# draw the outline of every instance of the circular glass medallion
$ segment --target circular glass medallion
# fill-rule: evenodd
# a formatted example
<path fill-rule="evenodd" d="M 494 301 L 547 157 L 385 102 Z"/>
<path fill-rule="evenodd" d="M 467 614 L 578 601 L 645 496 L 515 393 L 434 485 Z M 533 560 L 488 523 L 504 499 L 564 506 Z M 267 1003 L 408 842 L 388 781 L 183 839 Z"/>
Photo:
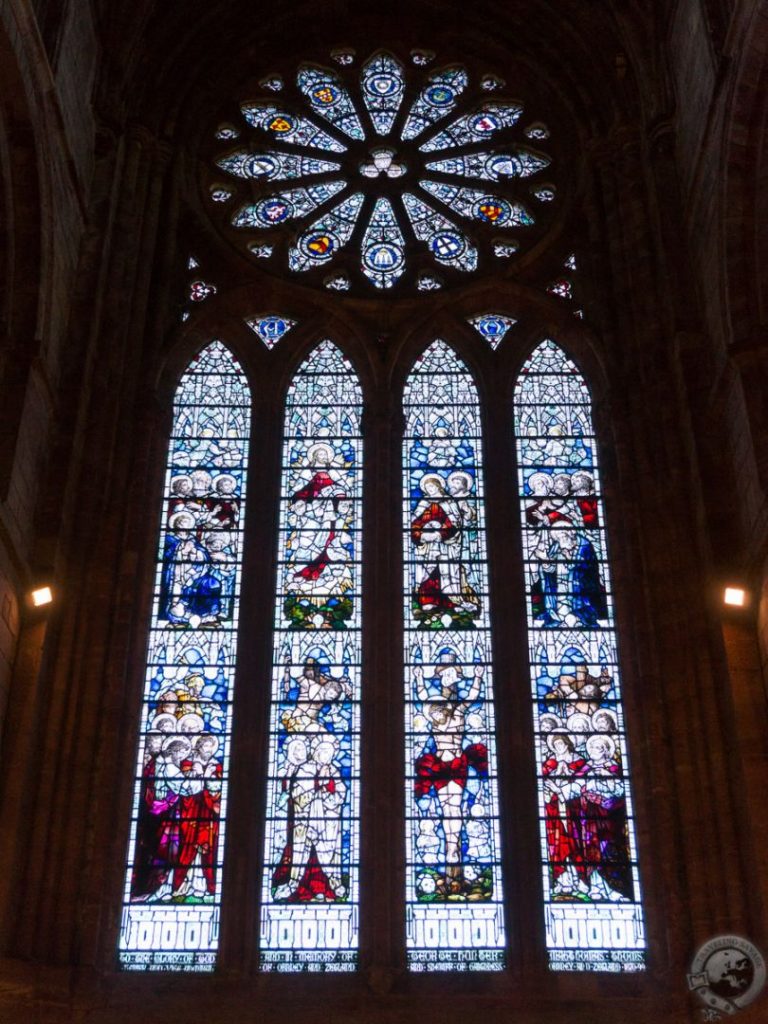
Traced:
<path fill-rule="evenodd" d="M 470 128 L 472 132 L 480 135 L 490 134 L 501 128 L 501 123 L 497 116 L 490 112 L 486 111 L 473 118 L 470 123 Z"/>
<path fill-rule="evenodd" d="M 394 76 L 389 74 L 382 73 L 370 76 L 366 81 L 365 86 L 366 90 L 372 95 L 376 97 L 382 97 L 391 96 L 399 91 L 400 84 Z"/>
<path fill-rule="evenodd" d="M 454 100 L 456 95 L 454 90 L 445 84 L 438 84 L 430 87 L 425 91 L 424 96 L 429 103 L 436 107 L 443 107 L 451 104 Z"/>
<path fill-rule="evenodd" d="M 365 263 L 373 272 L 390 272 L 398 268 L 404 261 L 402 250 L 390 244 L 383 242 L 371 245 L 365 250 L 363 258 Z"/>
<path fill-rule="evenodd" d="M 269 130 L 279 135 L 288 135 L 294 130 L 295 124 L 294 120 L 286 114 L 278 114 L 269 121 L 267 126 Z"/>
<path fill-rule="evenodd" d="M 520 176 L 522 168 L 520 161 L 509 155 L 493 155 L 486 163 L 485 168 L 490 177 L 494 179 L 503 179 Z"/>
<path fill-rule="evenodd" d="M 478 201 L 474 211 L 475 215 L 478 219 L 486 223 L 502 225 L 511 217 L 511 207 L 506 201 L 497 197 L 489 196 L 485 196 Z"/>
<path fill-rule="evenodd" d="M 301 246 L 305 252 L 316 260 L 323 260 L 330 259 L 333 255 L 338 245 L 338 239 L 333 234 L 326 232 L 313 232 L 305 235 L 302 239 Z"/>
<path fill-rule="evenodd" d="M 339 91 L 332 83 L 323 83 L 315 88 L 312 92 L 312 97 L 315 102 L 324 106 L 331 106 L 337 103 L 340 97 Z"/>
<path fill-rule="evenodd" d="M 466 243 L 462 236 L 448 232 L 438 232 L 431 239 L 429 245 L 435 257 L 442 260 L 457 257 L 465 250 Z"/>
<path fill-rule="evenodd" d="M 293 212 L 292 205 L 285 200 L 280 198 L 269 198 L 264 200 L 256 206 L 256 215 L 262 222 L 268 225 L 278 224 L 290 218 Z"/>

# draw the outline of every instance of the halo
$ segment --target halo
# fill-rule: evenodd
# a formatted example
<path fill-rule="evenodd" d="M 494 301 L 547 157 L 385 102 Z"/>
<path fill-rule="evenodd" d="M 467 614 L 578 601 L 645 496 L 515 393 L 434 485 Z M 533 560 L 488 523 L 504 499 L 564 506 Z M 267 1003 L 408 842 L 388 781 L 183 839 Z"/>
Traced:
<path fill-rule="evenodd" d="M 204 726 L 204 720 L 198 713 L 190 712 L 183 715 L 178 719 L 177 727 L 178 733 L 202 733 Z M 185 728 L 185 726 L 194 726 L 194 728 Z"/>
<path fill-rule="evenodd" d="M 420 479 L 419 483 L 422 493 L 426 493 L 425 489 L 425 485 L 430 482 L 435 482 L 439 487 L 442 493 L 445 494 L 445 482 L 442 477 L 435 473 L 427 473 Z"/>
<path fill-rule="evenodd" d="M 323 442 L 319 442 L 310 446 L 307 451 L 307 461 L 309 465 L 316 464 L 316 457 L 318 453 L 323 452 L 327 454 L 329 463 L 333 461 L 335 454 L 333 448 L 329 445 Z"/>
<path fill-rule="evenodd" d="M 447 481 L 450 490 L 450 481 L 460 479 L 464 484 L 464 488 L 467 493 L 471 492 L 474 481 L 471 475 L 464 471 L 458 470 L 453 472 L 447 477 Z"/>
<path fill-rule="evenodd" d="M 611 710 L 607 708 L 600 708 L 591 715 L 592 728 L 595 733 L 604 734 L 607 732 L 613 732 L 618 731 L 618 722 L 616 714 Z M 598 715 L 608 716 L 612 723 L 611 727 L 607 730 L 600 728 L 595 724 L 595 720 Z"/>
<path fill-rule="evenodd" d="M 171 530 L 180 529 L 194 529 L 196 522 L 194 515 L 187 511 L 182 510 L 175 513 L 169 517 L 168 525 Z M 188 523 L 190 525 L 183 525 L 182 520 Z"/>
<path fill-rule="evenodd" d="M 168 733 L 175 733 L 177 729 L 177 720 L 174 714 L 168 712 L 164 712 L 155 716 L 151 722 L 150 727 L 153 732 Z M 165 730 L 162 727 L 167 724 L 173 725 L 171 729 Z"/>
<path fill-rule="evenodd" d="M 590 733 L 592 730 L 591 720 L 589 715 L 580 712 L 576 712 L 567 717 L 567 724 L 572 733 Z"/>
<path fill-rule="evenodd" d="M 554 748 L 554 741 L 558 736 L 566 740 L 572 752 L 574 748 L 573 740 L 568 730 L 564 728 L 556 728 L 547 735 L 547 746 L 552 753 L 555 753 Z"/>
<path fill-rule="evenodd" d="M 162 753 L 166 755 L 171 745 L 181 743 L 186 747 L 186 753 L 189 754 L 191 752 L 192 746 L 191 742 L 184 736 L 174 734 L 173 736 L 169 736 L 163 743 L 162 749 Z"/>
<path fill-rule="evenodd" d="M 552 713 L 544 713 L 539 718 L 539 728 L 541 732 L 546 733 L 562 727 L 562 721 L 558 716 Z M 551 728 L 545 730 L 545 722 L 552 723 Z"/>

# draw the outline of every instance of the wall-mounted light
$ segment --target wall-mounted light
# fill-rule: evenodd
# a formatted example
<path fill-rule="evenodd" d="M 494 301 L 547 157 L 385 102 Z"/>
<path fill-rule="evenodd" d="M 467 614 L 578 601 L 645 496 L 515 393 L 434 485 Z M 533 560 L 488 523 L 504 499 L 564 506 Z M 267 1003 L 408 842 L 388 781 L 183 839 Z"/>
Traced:
<path fill-rule="evenodd" d="M 30 596 L 33 604 L 36 607 L 44 606 L 52 602 L 53 598 L 52 589 L 48 586 L 43 586 L 32 591 Z"/>
<path fill-rule="evenodd" d="M 726 605 L 738 607 L 742 607 L 746 604 L 747 594 L 744 589 L 736 587 L 726 587 L 724 591 L 723 600 Z"/>

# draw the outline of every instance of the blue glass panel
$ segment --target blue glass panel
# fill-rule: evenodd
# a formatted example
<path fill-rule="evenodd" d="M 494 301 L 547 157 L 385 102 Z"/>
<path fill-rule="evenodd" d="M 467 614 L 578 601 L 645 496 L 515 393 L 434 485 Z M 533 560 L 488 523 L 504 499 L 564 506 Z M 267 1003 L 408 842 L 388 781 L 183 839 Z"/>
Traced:
<path fill-rule="evenodd" d="M 247 228 L 264 228 L 279 225 L 289 220 L 305 216 L 330 199 L 345 187 L 345 181 L 332 181 L 327 183 L 289 190 L 268 196 L 255 203 L 240 208 L 231 220 L 234 227 Z"/>
<path fill-rule="evenodd" d="M 392 207 L 387 199 L 379 198 L 376 203 L 362 242 L 362 268 L 365 275 L 379 288 L 390 288 L 399 278 L 405 270 L 404 240 L 396 221 Z"/>
<path fill-rule="evenodd" d="M 247 324 L 262 341 L 268 349 L 272 349 L 297 322 L 288 318 L 274 315 L 245 320 Z"/>
<path fill-rule="evenodd" d="M 411 108 L 402 132 L 402 139 L 407 140 L 415 138 L 435 122 L 443 118 L 454 109 L 461 94 L 467 86 L 468 80 L 466 71 L 462 68 L 457 67 L 443 70 L 432 74 Z"/>
<path fill-rule="evenodd" d="M 479 400 L 470 373 L 449 346 L 437 340 L 417 362 L 405 388 L 403 548 L 405 566 L 404 623 L 406 731 L 406 914 L 409 969 L 416 971 L 502 970 L 505 941 L 500 853 L 491 646 Z"/>
<path fill-rule="evenodd" d="M 219 929 L 223 848 L 242 555 L 242 537 L 251 395 L 242 370 L 227 349 L 216 340 L 194 359 L 181 379 L 175 397 L 148 648 L 119 953 L 122 968 L 137 971 L 211 971 L 215 966 Z"/>
<path fill-rule="evenodd" d="M 380 54 L 371 59 L 363 68 L 361 79 L 363 98 L 369 113 L 376 132 L 381 135 L 386 135 L 391 130 L 402 100 L 405 86 L 402 67 L 390 54 Z"/>
<path fill-rule="evenodd" d="M 420 150 L 427 152 L 480 142 L 490 138 L 501 129 L 513 126 L 518 120 L 523 108 L 515 103 L 487 103 L 479 109 L 458 119 L 432 138 L 420 145 Z"/>
<path fill-rule="evenodd" d="M 483 316 L 472 318 L 467 321 L 486 339 L 494 351 L 498 346 L 507 332 L 517 321 L 509 317 L 499 314 L 488 314 Z"/>
<path fill-rule="evenodd" d="M 410 193 L 404 193 L 402 200 L 416 237 L 426 243 L 431 253 L 437 261 L 464 271 L 474 270 L 477 265 L 477 251 L 463 232 L 453 223 Z"/>
<path fill-rule="evenodd" d="M 503 181 L 517 177 L 528 177 L 549 166 L 549 159 L 526 150 L 521 149 L 505 153 L 477 153 L 443 159 L 427 163 L 426 169 L 454 175 L 498 181 Z"/>
<path fill-rule="evenodd" d="M 243 178 L 269 180 L 284 180 L 338 171 L 342 166 L 338 163 L 303 156 L 272 151 L 261 153 L 253 153 L 246 151 L 239 151 L 216 160 L 218 167 L 231 174 Z"/>
<path fill-rule="evenodd" d="M 300 235 L 296 245 L 291 247 L 289 254 L 289 266 L 292 271 L 303 271 L 330 262 L 341 248 L 349 241 L 363 202 L 363 194 L 356 193 L 341 202 L 328 213 L 314 222 Z"/>
<path fill-rule="evenodd" d="M 314 111 L 326 119 L 338 129 L 353 139 L 360 140 L 364 139 L 365 135 L 350 97 L 340 80 L 334 73 L 315 67 L 306 66 L 300 70 L 297 77 L 297 84 L 309 101 Z"/>
<path fill-rule="evenodd" d="M 534 219 L 522 205 L 499 196 L 489 195 L 481 191 L 444 184 L 422 179 L 420 184 L 426 191 L 466 218 L 473 219 L 495 226 L 526 226 L 534 223 Z"/>
<path fill-rule="evenodd" d="M 604 526 L 605 518 L 588 386 L 574 364 L 554 342 L 547 339 L 533 353 L 521 371 L 515 394 L 515 422 L 526 591 L 533 716 L 537 751 L 541 849 L 547 946 L 552 969 L 571 971 L 642 971 L 646 948 L 637 865 L 637 856 L 610 570 Z"/>
<path fill-rule="evenodd" d="M 361 392 L 351 366 L 331 342 L 323 341 L 297 372 L 286 399 L 271 706 L 266 828 L 261 917 L 260 966 L 265 971 L 352 971 L 357 961 L 359 898 L 359 719 L 361 678 L 360 611 L 361 516 L 362 485 Z"/>
<path fill-rule="evenodd" d="M 241 109 L 246 120 L 254 127 L 269 133 L 272 138 L 298 146 L 305 146 L 333 152 L 344 152 L 346 147 L 323 131 L 307 118 L 288 112 L 282 107 L 266 102 L 243 105 Z"/>

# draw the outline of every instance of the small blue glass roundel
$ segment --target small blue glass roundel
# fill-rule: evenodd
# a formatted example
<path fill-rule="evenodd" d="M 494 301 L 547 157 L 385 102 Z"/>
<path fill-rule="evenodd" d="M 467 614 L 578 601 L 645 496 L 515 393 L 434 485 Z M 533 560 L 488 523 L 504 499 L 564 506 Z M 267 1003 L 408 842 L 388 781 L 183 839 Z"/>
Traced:
<path fill-rule="evenodd" d="M 364 254 L 364 261 L 371 270 L 382 272 L 391 271 L 399 266 L 403 261 L 403 257 L 402 250 L 392 245 L 385 243 L 378 243 L 369 247 Z"/>
<path fill-rule="evenodd" d="M 446 85 L 442 84 L 430 86 L 424 93 L 425 99 L 434 106 L 439 107 L 449 106 L 455 100 L 455 91 Z"/>
<path fill-rule="evenodd" d="M 339 240 L 332 232 L 314 232 L 304 236 L 301 242 L 301 245 L 305 252 L 315 260 L 326 260 L 331 258 L 336 250 L 339 246 Z"/>
<path fill-rule="evenodd" d="M 366 81 L 365 86 L 366 90 L 374 96 L 379 97 L 389 96 L 399 91 L 400 83 L 393 75 L 385 74 L 378 74 L 372 76 Z"/>
<path fill-rule="evenodd" d="M 444 259 L 457 256 L 463 252 L 466 246 L 465 241 L 462 236 L 448 232 L 439 232 L 433 236 L 430 243 L 430 247 L 435 256 L 439 258 Z"/>
<path fill-rule="evenodd" d="M 293 211 L 291 204 L 282 199 L 273 198 L 265 200 L 257 206 L 257 215 L 260 220 L 269 225 L 280 223 L 291 217 Z"/>

